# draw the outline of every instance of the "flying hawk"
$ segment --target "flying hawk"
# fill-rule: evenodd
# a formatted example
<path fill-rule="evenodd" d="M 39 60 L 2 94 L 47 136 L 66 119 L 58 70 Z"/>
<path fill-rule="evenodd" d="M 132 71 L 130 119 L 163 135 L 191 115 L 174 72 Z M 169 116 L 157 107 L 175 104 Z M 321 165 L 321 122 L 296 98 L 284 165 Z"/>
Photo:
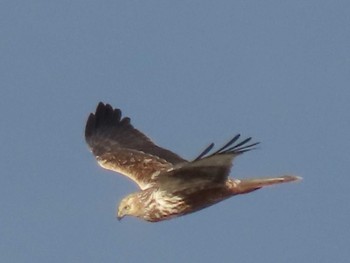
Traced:
<path fill-rule="evenodd" d="M 156 222 L 188 214 L 205 208 L 235 195 L 248 193 L 269 185 L 295 181 L 301 178 L 296 176 L 285 176 L 250 179 L 234 179 L 228 177 L 234 157 L 253 149 L 259 143 L 251 143 L 251 137 L 240 141 L 240 134 L 235 136 L 221 148 L 213 152 L 214 143 L 210 144 L 198 157 L 191 161 L 186 160 L 174 153 L 158 146 L 142 133 L 133 127 L 128 117 L 122 117 L 120 109 L 113 109 L 111 105 L 100 102 L 95 113 L 91 113 L 87 121 L 85 131 L 85 139 L 100 166 L 127 176 L 139 186 L 140 190 L 127 196 L 120 202 L 117 213 L 118 220 L 127 215 L 134 216 L 152 222 Z"/>

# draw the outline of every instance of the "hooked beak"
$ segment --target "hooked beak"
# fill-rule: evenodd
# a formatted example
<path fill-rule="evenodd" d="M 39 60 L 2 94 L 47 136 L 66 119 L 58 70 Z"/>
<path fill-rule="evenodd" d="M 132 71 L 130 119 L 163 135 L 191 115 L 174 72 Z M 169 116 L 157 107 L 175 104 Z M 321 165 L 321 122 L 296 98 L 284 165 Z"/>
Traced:
<path fill-rule="evenodd" d="M 121 220 L 125 215 L 124 216 L 121 212 L 120 214 L 120 211 L 118 211 L 117 216 L 118 221 L 122 221 Z"/>

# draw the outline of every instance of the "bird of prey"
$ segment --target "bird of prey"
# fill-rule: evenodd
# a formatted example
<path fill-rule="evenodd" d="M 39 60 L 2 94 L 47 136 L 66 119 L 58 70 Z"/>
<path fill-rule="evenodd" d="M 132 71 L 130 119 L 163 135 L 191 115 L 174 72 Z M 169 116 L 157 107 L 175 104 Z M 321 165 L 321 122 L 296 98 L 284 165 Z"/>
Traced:
<path fill-rule="evenodd" d="M 300 177 L 287 175 L 283 176 L 249 179 L 240 179 L 228 178 L 234 158 L 245 152 L 252 150 L 259 143 L 251 143 L 251 137 L 240 141 L 240 134 L 235 136 L 227 143 L 217 150 L 213 151 L 214 143 L 211 144 L 192 161 L 188 161 L 176 154 L 166 149 L 159 147 L 141 132 L 133 127 L 128 117 L 122 117 L 120 109 L 113 109 L 111 105 L 100 102 L 97 107 L 96 112 L 89 115 L 85 130 L 85 139 L 100 166 L 104 168 L 127 176 L 137 184 L 140 190 L 123 198 L 118 207 L 117 216 L 119 220 L 125 216 L 134 216 L 147 221 L 156 222 L 188 214 L 210 206 L 235 195 L 248 193 L 269 185 L 297 181 Z"/>

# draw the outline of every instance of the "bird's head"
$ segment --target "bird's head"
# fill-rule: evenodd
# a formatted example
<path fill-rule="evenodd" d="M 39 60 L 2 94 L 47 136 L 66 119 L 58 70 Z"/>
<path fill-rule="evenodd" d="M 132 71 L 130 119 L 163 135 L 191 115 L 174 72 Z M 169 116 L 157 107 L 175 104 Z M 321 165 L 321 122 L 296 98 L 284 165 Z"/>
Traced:
<path fill-rule="evenodd" d="M 142 216 L 142 209 L 141 204 L 138 197 L 137 193 L 133 193 L 123 198 L 119 205 L 117 213 L 117 217 L 119 221 L 120 220 L 125 216 L 133 216 L 138 217 Z"/>

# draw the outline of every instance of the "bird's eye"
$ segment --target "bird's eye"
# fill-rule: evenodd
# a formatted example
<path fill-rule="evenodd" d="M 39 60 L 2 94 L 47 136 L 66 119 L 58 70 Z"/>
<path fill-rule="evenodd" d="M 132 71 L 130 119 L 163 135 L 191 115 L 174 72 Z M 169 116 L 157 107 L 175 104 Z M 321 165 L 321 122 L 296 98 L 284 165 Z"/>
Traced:
<path fill-rule="evenodd" d="M 129 210 L 130 209 L 130 205 L 126 205 L 124 208 L 124 210 Z"/>

